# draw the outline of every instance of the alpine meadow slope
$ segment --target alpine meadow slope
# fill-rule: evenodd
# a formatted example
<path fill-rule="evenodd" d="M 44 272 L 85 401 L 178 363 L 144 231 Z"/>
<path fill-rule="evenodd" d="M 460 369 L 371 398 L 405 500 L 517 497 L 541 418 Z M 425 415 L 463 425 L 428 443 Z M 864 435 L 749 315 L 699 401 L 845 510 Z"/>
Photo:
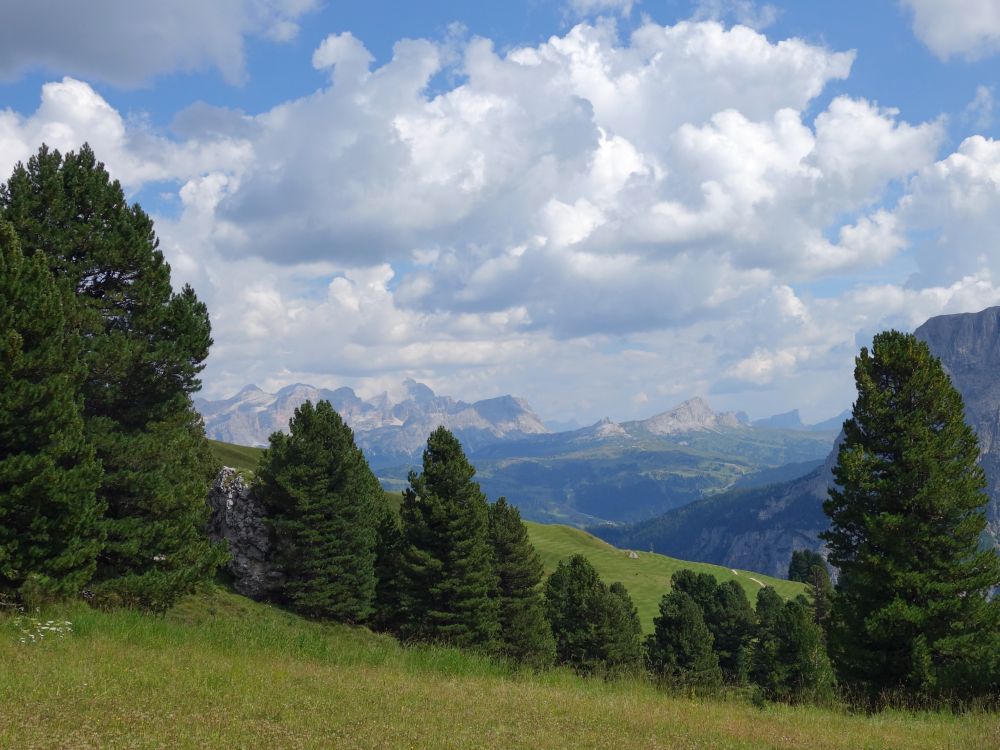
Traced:
<path fill-rule="evenodd" d="M 993 714 L 885 710 L 877 715 L 851 714 L 819 707 L 772 704 L 764 710 L 738 698 L 714 699 L 667 694 L 644 681 L 607 682 L 578 677 L 563 668 L 535 675 L 471 653 L 431 646 L 408 647 L 362 628 L 316 623 L 213 587 L 182 600 L 162 617 L 147 617 L 130 610 L 99 611 L 77 603 L 39 613 L 38 617 L 71 623 L 62 634 L 31 645 L 19 642 L 24 623 L 8 613 L 0 613 L 0 689 L 0 746 L 31 750 L 56 747 L 311 747 L 460 748 L 471 747 L 548 748 L 648 747 L 669 750 L 756 750 L 760 748 L 835 750 L 846 747 L 976 750 L 1000 745 L 1000 729 Z"/>

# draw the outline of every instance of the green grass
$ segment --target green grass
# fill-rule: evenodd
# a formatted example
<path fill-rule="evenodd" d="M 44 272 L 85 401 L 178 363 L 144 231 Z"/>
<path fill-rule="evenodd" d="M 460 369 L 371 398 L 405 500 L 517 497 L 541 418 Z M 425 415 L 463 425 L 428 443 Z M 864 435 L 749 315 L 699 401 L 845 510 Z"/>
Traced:
<path fill-rule="evenodd" d="M 243 446 L 212 440 L 208 440 L 213 455 L 222 465 L 231 467 L 243 471 L 252 472 L 256 471 L 259 459 L 263 452 L 262 448 Z"/>
<path fill-rule="evenodd" d="M 637 551 L 638 559 L 630 559 L 628 551 L 619 549 L 584 531 L 566 526 L 527 522 L 530 539 L 542 558 L 547 573 L 553 571 L 559 561 L 578 553 L 584 555 L 594 566 L 607 584 L 618 580 L 626 586 L 636 605 L 645 632 L 651 632 L 653 619 L 657 615 L 660 599 L 669 589 L 670 579 L 674 572 L 686 568 L 714 575 L 718 581 L 735 580 L 742 586 L 753 605 L 762 584 L 773 586 L 782 597 L 791 598 L 807 590 L 802 583 L 773 578 L 756 572 L 736 571 L 716 565 L 684 561 L 648 552 Z"/>
<path fill-rule="evenodd" d="M 126 611 L 104 613 L 76 604 L 44 614 L 73 621 L 73 634 L 32 645 L 21 644 L 13 615 L 0 614 L 0 748 L 53 748 L 805 748 L 825 750 L 844 748 L 1000 748 L 1000 727 L 996 715 L 887 712 L 874 716 L 853 715 L 814 707 L 752 706 L 735 696 L 725 699 L 693 699 L 665 694 L 640 681 L 612 683 L 578 678 L 561 669 L 539 675 L 514 670 L 480 656 L 443 648 L 403 648 L 390 638 L 359 629 L 310 623 L 268 606 L 256 604 L 216 588 L 188 599 L 159 619 Z"/>

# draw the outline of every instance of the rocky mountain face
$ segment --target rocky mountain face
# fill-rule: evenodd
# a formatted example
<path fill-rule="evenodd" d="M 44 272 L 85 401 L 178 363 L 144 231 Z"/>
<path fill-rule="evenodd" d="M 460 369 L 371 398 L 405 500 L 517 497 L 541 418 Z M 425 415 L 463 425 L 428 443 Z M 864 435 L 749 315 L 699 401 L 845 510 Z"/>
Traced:
<path fill-rule="evenodd" d="M 643 430 L 652 435 L 670 435 L 693 432 L 714 431 L 725 428 L 734 429 L 750 425 L 748 417 L 743 412 L 715 412 L 704 399 L 697 397 L 686 401 L 666 412 L 654 416 L 642 421 L 625 423 L 626 429 Z"/>
<path fill-rule="evenodd" d="M 628 527 L 595 527 L 591 531 L 620 546 L 646 549 L 651 545 L 659 552 L 686 559 L 760 571 L 775 576 L 785 576 L 793 548 L 823 549 L 817 535 L 828 526 L 822 508 L 836 459 L 836 444 L 823 465 L 799 478 L 769 486 L 720 493 Z M 1000 538 L 1000 306 L 974 313 L 934 317 L 916 329 L 915 335 L 926 343 L 942 363 L 964 400 L 966 421 L 977 431 L 981 448 L 980 462 L 987 476 L 987 510 L 988 532 L 996 543 Z"/>
<path fill-rule="evenodd" d="M 266 393 L 255 386 L 247 386 L 231 398 L 218 401 L 195 400 L 195 406 L 204 418 L 208 437 L 226 442 L 255 446 L 266 445 L 270 433 L 280 430 L 286 431 L 295 409 L 307 400 L 328 400 L 355 432 L 357 441 L 374 467 L 408 463 L 419 457 L 430 433 L 441 424 L 454 432 L 470 450 L 489 443 L 547 433 L 547 429 L 525 401 L 511 396 L 504 396 L 468 403 L 437 395 L 426 385 L 407 379 L 401 396 L 392 399 L 386 392 L 367 401 L 359 398 L 350 387 L 331 390 L 300 384 L 285 387 L 274 394 Z"/>
<path fill-rule="evenodd" d="M 927 343 L 933 353 L 939 358 L 964 400 L 966 422 L 976 430 L 980 444 L 980 462 L 987 476 L 987 493 L 990 498 L 987 513 L 990 534 L 996 539 L 1000 539 L 1000 307 L 992 307 L 979 313 L 941 316 L 930 319 L 915 331 L 916 336 Z"/>

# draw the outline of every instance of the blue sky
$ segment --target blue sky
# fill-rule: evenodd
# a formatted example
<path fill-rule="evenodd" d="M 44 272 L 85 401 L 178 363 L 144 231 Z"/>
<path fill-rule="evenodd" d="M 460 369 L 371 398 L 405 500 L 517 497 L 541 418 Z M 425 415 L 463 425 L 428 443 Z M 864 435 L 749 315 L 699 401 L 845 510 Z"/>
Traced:
<path fill-rule="evenodd" d="M 823 420 L 851 403 L 853 355 L 875 332 L 889 326 L 911 329 L 933 314 L 975 311 L 1000 299 L 1000 0 L 928 0 L 759 3 L 748 0 L 515 0 L 499 3 L 284 0 L 153 1 L 148 2 L 41 0 L 8 6 L 0 33 L 0 171 L 6 173 L 44 142 L 66 150 L 88 140 L 134 199 L 152 213 L 176 282 L 191 282 L 210 308 L 217 342 L 204 377 L 206 396 L 228 395 L 250 381 L 271 389 L 297 380 L 376 393 L 412 376 L 456 397 L 479 398 L 507 392 L 526 397 L 545 418 L 587 421 L 648 416 L 694 394 L 757 417 L 799 406 L 806 419 Z"/>

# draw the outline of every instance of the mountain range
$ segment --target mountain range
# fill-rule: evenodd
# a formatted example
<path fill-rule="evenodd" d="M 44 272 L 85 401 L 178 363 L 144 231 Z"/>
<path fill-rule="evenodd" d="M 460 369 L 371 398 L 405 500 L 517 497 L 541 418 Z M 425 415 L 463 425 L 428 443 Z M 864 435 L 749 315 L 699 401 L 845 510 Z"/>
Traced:
<path fill-rule="evenodd" d="M 270 395 L 254 385 L 247 385 L 233 397 L 217 401 L 196 399 L 195 406 L 205 419 L 206 433 L 211 438 L 240 445 L 257 446 L 267 445 L 268 437 L 273 431 L 287 431 L 289 421 L 296 408 L 306 401 L 328 400 L 354 431 L 358 443 L 374 468 L 408 462 L 419 457 L 429 434 L 439 425 L 445 426 L 459 437 L 468 450 L 493 442 L 547 433 L 548 429 L 523 400 L 510 396 L 504 396 L 468 403 L 437 395 L 427 386 L 412 380 L 405 380 L 402 395 L 394 399 L 387 392 L 363 401 L 351 388 L 325 389 L 303 384 L 289 385 Z"/>
<path fill-rule="evenodd" d="M 649 549 L 687 559 L 756 570 L 773 575 L 784 575 L 793 549 L 806 548 L 823 551 L 818 535 L 829 523 L 822 509 L 836 460 L 836 444 L 823 463 L 797 478 L 767 486 L 736 489 L 703 498 L 659 516 L 626 527 L 602 526 L 591 530 L 618 546 Z M 966 421 L 977 431 L 980 443 L 980 462 L 987 476 L 987 541 L 996 545 L 1000 537 L 1000 356 L 1000 307 L 992 307 L 977 313 L 940 316 L 930 319 L 914 331 L 940 360 L 964 400 Z"/>
<path fill-rule="evenodd" d="M 584 525 L 635 522 L 699 499 L 705 494 L 761 482 L 759 477 L 786 478 L 788 464 L 805 471 L 826 456 L 835 431 L 755 425 L 741 412 L 715 412 L 703 398 L 693 398 L 648 419 L 616 423 L 606 418 L 584 428 L 551 433 L 525 401 L 508 395 L 469 403 L 437 395 L 426 385 L 407 379 L 395 399 L 386 392 L 365 401 L 349 388 L 330 390 L 297 383 L 271 394 L 249 385 L 228 400 L 196 402 L 210 438 L 243 445 L 265 445 L 270 432 L 286 429 L 295 408 L 306 400 L 328 399 L 355 432 L 356 440 L 386 488 L 404 488 L 408 471 L 418 465 L 428 434 L 440 424 L 456 433 L 477 468 L 477 479 L 489 497 L 507 496 L 527 519 Z"/>

